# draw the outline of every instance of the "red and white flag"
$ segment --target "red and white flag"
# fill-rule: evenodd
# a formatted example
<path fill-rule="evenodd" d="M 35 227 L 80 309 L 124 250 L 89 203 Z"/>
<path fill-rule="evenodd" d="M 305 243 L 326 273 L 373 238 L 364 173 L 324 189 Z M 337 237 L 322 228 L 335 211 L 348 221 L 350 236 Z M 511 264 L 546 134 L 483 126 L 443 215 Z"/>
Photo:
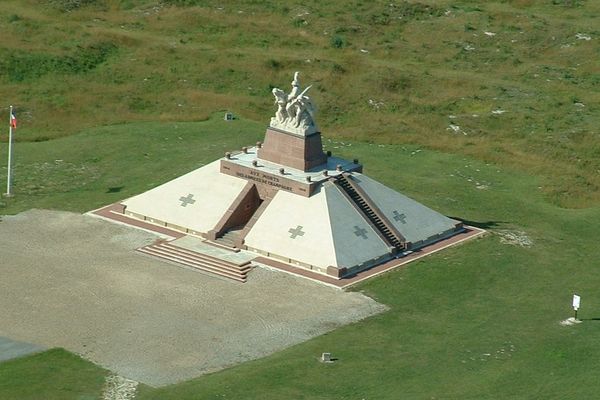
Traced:
<path fill-rule="evenodd" d="M 14 111 L 11 111 L 10 120 L 10 126 L 13 128 L 17 128 L 17 120 L 14 114 Z"/>

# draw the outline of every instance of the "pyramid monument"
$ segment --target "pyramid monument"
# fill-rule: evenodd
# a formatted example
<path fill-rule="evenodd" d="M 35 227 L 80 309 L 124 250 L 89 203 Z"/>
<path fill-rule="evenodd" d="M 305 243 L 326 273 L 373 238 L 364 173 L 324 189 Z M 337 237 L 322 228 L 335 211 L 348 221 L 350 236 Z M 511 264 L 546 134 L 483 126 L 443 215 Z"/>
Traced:
<path fill-rule="evenodd" d="M 464 228 L 461 222 L 451 219 L 391 189 L 362 173 L 363 167 L 358 160 L 344 160 L 323 151 L 321 133 L 315 121 L 316 108 L 308 93 L 310 86 L 302 88 L 296 71 L 289 94 L 278 88 L 272 89 L 277 109 L 266 130 L 264 142 L 229 153 L 222 158 L 148 191 L 123 201 L 125 215 L 205 239 L 221 245 L 249 251 L 298 267 L 339 279 L 350 276 L 462 232 Z"/>

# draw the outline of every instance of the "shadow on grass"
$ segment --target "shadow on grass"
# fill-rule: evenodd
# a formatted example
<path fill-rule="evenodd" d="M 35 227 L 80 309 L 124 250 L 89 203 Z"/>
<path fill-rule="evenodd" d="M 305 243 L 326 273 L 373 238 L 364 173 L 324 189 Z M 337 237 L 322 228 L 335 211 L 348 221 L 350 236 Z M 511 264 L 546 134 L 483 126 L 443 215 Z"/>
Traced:
<path fill-rule="evenodd" d="M 473 226 L 477 228 L 484 229 L 488 229 L 497 227 L 506 222 L 500 221 L 490 221 L 480 222 L 467 220 L 457 217 L 449 216 L 449 218 L 461 221 L 466 225 Z"/>
<path fill-rule="evenodd" d="M 107 189 L 106 193 L 116 193 L 121 192 L 121 191 L 124 187 L 125 186 L 120 186 L 118 187 L 111 187 Z"/>

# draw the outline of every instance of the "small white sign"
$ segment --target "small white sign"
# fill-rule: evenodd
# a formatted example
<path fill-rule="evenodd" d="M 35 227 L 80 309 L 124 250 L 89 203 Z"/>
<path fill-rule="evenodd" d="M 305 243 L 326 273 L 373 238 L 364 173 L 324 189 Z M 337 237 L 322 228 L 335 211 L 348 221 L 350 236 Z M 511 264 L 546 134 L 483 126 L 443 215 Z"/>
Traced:
<path fill-rule="evenodd" d="M 573 308 L 574 310 L 578 310 L 580 306 L 580 296 L 575 294 L 573 296 Z"/>

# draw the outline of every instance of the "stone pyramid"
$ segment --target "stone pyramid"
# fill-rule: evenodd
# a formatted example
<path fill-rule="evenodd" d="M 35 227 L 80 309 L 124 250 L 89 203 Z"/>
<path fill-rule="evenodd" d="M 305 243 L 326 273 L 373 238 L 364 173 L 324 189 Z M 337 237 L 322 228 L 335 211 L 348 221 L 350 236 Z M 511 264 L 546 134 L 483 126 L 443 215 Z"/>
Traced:
<path fill-rule="evenodd" d="M 193 235 L 227 246 L 248 250 L 289 264 L 338 278 L 346 277 L 464 231 L 462 223 L 444 216 L 362 174 L 362 165 L 356 160 L 344 160 L 323 152 L 320 132 L 315 122 L 315 107 L 307 94 L 309 87 L 302 91 L 296 72 L 289 95 L 278 89 L 272 89 L 278 109 L 267 129 L 264 142 L 238 152 L 227 153 L 223 158 L 123 202 L 126 215 Z"/>

